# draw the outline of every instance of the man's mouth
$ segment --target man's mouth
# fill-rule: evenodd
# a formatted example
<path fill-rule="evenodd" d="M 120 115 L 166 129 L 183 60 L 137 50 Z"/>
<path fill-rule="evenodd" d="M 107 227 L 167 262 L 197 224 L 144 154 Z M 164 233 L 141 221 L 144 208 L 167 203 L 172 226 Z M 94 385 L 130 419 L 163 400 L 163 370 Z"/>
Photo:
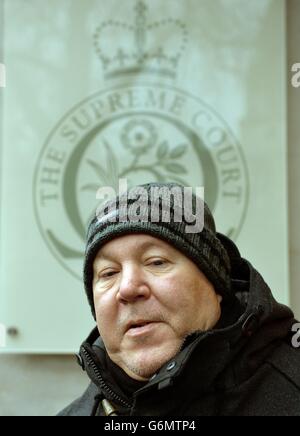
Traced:
<path fill-rule="evenodd" d="M 132 336 L 135 336 L 146 333 L 151 331 L 153 327 L 158 323 L 154 321 L 138 321 L 136 322 L 132 322 L 127 329 L 126 333 L 127 333 Z"/>
<path fill-rule="evenodd" d="M 127 327 L 127 331 L 131 329 L 139 328 L 144 326 L 152 322 L 153 321 L 140 320 L 136 321 L 130 322 L 128 326 Z"/>

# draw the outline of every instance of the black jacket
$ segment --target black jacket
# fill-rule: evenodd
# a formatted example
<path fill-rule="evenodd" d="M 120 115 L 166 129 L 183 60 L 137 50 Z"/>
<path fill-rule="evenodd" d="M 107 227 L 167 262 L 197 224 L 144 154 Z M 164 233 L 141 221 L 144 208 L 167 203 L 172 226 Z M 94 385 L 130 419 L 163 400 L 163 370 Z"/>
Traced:
<path fill-rule="evenodd" d="M 283 416 L 300 416 L 300 348 L 292 348 L 292 325 L 296 322 L 290 309 L 276 302 L 264 280 L 248 261 L 242 259 L 235 245 L 228 238 L 218 234 L 230 255 L 232 266 L 232 285 L 237 297 L 244 309 L 242 314 L 234 324 L 199 334 L 169 362 L 165 364 L 153 378 L 129 399 L 115 382 L 104 363 L 105 359 L 105 348 L 96 328 L 81 346 L 79 360 L 92 381 L 84 395 L 60 413 L 60 416 L 79 416 L 104 415 L 101 401 L 105 398 L 117 409 L 119 415 L 136 416 Z"/>

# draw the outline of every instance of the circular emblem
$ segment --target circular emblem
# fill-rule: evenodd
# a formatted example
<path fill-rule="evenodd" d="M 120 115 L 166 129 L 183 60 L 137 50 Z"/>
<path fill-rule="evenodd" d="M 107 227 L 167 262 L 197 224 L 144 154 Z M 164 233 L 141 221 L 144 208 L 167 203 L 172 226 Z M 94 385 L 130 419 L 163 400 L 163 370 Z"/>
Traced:
<path fill-rule="evenodd" d="M 187 187 L 204 187 L 206 201 L 213 212 L 219 231 L 235 240 L 242 227 L 248 202 L 249 185 L 246 165 L 240 146 L 223 119 L 202 101 L 180 90 L 171 87 L 138 84 L 133 86 L 123 86 L 96 93 L 73 108 L 60 120 L 48 137 L 37 162 L 34 183 L 34 197 L 36 218 L 43 237 L 54 256 L 69 272 L 80 279 L 84 252 L 86 228 L 99 204 L 96 194 L 101 187 L 111 187 L 118 193 L 120 179 L 127 179 L 128 187 L 147 182 L 178 182 Z"/>

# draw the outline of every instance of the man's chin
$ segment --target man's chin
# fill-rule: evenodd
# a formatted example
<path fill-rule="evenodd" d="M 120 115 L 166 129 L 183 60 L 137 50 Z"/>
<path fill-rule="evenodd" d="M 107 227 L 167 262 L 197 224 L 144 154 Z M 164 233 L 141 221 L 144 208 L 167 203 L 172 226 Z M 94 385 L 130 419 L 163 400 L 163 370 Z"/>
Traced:
<path fill-rule="evenodd" d="M 128 354 L 124 362 L 124 368 L 125 372 L 133 378 L 138 377 L 145 379 L 149 379 L 156 373 L 170 360 L 180 351 L 181 345 L 180 346 L 172 349 L 166 350 L 166 346 L 161 350 L 156 349 L 154 350 L 143 350 L 132 353 L 129 358 Z"/>

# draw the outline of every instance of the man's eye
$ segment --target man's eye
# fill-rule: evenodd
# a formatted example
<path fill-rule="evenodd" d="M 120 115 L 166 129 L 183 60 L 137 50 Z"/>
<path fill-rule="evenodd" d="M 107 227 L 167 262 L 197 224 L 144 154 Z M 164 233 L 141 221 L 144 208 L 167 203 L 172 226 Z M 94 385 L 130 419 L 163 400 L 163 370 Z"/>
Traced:
<path fill-rule="evenodd" d="M 100 274 L 99 278 L 105 278 L 103 279 L 108 278 L 109 278 L 113 276 L 116 272 L 114 271 L 110 271 Z"/>
<path fill-rule="evenodd" d="M 161 266 L 166 264 L 166 261 L 161 259 L 158 259 L 153 261 L 152 260 L 151 265 L 157 266 Z"/>

